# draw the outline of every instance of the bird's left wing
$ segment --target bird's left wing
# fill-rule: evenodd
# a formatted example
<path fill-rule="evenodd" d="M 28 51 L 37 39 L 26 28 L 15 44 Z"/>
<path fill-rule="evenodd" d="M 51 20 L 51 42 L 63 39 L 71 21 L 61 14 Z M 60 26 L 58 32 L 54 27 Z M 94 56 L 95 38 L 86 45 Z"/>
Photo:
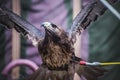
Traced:
<path fill-rule="evenodd" d="M 73 21 L 72 26 L 71 24 L 71 28 L 69 33 L 69 37 L 75 44 L 76 40 L 76 37 L 75 37 L 78 32 L 80 34 L 82 31 L 83 30 L 87 28 L 90 24 L 92 22 L 96 21 L 98 17 L 104 14 L 104 12 L 108 9 L 99 1 L 101 0 L 93 0 L 87 4 L 88 5 L 83 8 L 82 9 L 78 14 Z M 119 0 L 109 0 L 107 1 L 111 4 L 113 4 Z"/>
<path fill-rule="evenodd" d="M 0 24 L 4 25 L 8 28 L 10 29 L 13 28 L 18 32 L 20 33 L 28 39 L 30 39 L 32 41 L 33 45 L 37 46 L 36 45 L 39 43 L 37 42 L 43 41 L 45 36 L 45 32 L 43 31 L 41 31 L 27 21 L 22 18 L 16 14 L 9 10 L 5 8 L 0 8 Z"/>

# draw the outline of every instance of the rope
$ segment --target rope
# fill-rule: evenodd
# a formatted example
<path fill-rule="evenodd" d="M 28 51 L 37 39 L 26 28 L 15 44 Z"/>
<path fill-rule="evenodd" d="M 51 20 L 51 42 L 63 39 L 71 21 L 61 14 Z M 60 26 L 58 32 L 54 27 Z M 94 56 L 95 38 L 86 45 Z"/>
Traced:
<path fill-rule="evenodd" d="M 89 63 L 91 62 L 80 61 L 79 64 L 82 65 L 83 65 L 96 66 L 100 65 L 103 66 L 116 65 L 120 65 L 120 62 L 97 62 Z"/>
<path fill-rule="evenodd" d="M 104 66 L 111 65 L 120 65 L 120 62 L 102 62 L 104 63 L 100 63 L 100 65 Z"/>

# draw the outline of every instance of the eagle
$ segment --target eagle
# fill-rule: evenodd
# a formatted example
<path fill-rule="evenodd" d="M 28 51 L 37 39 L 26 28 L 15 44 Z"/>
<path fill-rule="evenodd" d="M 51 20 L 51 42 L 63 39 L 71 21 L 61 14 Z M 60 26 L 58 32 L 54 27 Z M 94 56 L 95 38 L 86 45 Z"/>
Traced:
<path fill-rule="evenodd" d="M 41 31 L 30 23 L 22 18 L 11 11 L 3 7 L 0 8 L 0 24 L 5 25 L 8 29 L 12 29 L 13 28 L 18 32 L 22 34 L 27 39 L 31 40 L 33 44 L 33 45 L 37 47 L 43 63 L 40 66 L 38 70 L 37 70 L 31 75 L 25 80 L 73 80 L 75 72 L 76 73 L 82 78 L 84 78 L 87 80 L 97 80 L 98 77 L 103 75 L 106 70 L 100 66 L 96 66 L 82 65 L 79 64 L 80 61 L 83 61 L 82 58 L 77 57 L 75 56 L 74 45 L 76 41 L 76 34 L 78 33 L 80 34 L 82 29 L 83 30 L 87 28 L 85 27 L 88 27 L 90 23 L 94 21 L 106 11 L 106 8 L 98 1 L 100 0 L 96 0 L 93 2 L 89 3 L 86 7 L 81 10 L 73 21 L 71 28 L 69 32 L 67 32 L 60 27 L 50 22 L 43 22 L 41 25 L 42 28 L 44 28 L 44 31 Z M 116 0 L 107 0 L 111 3 L 115 3 Z"/>
<path fill-rule="evenodd" d="M 43 63 L 37 71 L 33 75 L 35 76 L 31 76 L 28 80 L 50 80 L 73 80 L 75 72 L 76 74 L 77 72 L 79 76 L 83 76 L 86 77 L 87 80 L 96 80 L 98 76 L 103 75 L 105 70 L 103 68 L 99 67 L 83 66 L 78 64 L 79 61 L 82 61 L 82 59 L 75 56 L 74 51 L 74 49 L 73 44 L 69 38 L 68 34 L 62 29 L 54 24 L 53 24 L 49 22 L 45 22 L 41 25 L 44 27 L 46 35 L 45 34 L 45 39 L 43 43 L 38 45 L 38 49 L 42 59 Z"/>

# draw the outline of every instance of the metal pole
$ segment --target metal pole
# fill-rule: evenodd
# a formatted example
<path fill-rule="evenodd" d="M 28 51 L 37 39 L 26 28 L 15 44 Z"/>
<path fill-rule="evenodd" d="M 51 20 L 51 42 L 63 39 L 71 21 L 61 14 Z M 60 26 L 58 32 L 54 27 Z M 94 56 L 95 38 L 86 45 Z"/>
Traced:
<path fill-rule="evenodd" d="M 118 11 L 117 13 L 117 9 L 116 11 L 106 0 L 100 0 L 102 4 L 103 3 L 113 14 L 120 20 L 120 13 Z"/>

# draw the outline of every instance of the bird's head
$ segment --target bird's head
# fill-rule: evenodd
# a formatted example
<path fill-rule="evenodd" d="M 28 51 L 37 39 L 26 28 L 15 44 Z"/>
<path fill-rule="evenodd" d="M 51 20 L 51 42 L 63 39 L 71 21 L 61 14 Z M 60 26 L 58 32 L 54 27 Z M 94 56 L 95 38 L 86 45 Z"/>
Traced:
<path fill-rule="evenodd" d="M 61 27 L 59 27 L 52 23 L 48 22 L 44 22 L 43 24 L 42 22 L 42 27 L 44 27 L 46 34 L 45 33 L 46 37 L 45 36 L 46 39 L 44 40 L 48 40 L 48 37 L 50 41 L 51 40 L 54 42 L 58 42 L 62 44 L 69 44 L 70 47 L 71 43 L 68 36 L 68 33 L 64 31 Z"/>
<path fill-rule="evenodd" d="M 50 22 L 43 22 L 41 26 L 45 29 L 46 33 L 46 34 L 51 35 L 55 37 L 55 36 L 60 37 L 61 33 L 62 34 L 63 31 L 64 30 L 54 24 Z"/>

